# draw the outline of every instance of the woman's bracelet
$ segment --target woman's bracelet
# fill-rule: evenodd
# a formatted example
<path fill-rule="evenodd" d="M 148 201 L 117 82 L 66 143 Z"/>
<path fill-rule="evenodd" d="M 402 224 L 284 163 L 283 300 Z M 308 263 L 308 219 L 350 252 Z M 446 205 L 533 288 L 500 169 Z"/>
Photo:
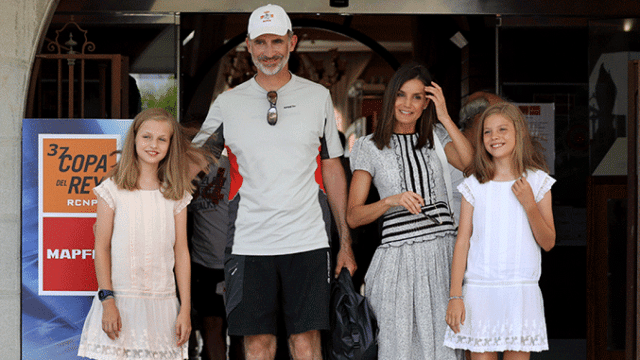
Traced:
<path fill-rule="evenodd" d="M 458 299 L 463 300 L 463 296 L 451 296 L 449 297 L 449 301 L 451 300 Z"/>

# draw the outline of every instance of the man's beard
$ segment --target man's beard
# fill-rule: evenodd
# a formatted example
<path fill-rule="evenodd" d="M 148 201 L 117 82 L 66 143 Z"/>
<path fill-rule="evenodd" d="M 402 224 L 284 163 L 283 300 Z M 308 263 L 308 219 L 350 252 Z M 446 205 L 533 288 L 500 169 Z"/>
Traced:
<path fill-rule="evenodd" d="M 270 57 L 262 56 L 256 57 L 252 55 L 252 60 L 254 64 L 260 71 L 266 75 L 271 76 L 276 74 L 280 72 L 288 62 L 289 58 L 289 51 L 285 56 L 277 55 L 273 57 L 269 58 Z M 279 58 L 280 62 L 276 66 L 272 67 L 268 67 L 261 63 L 261 59 L 262 60 L 274 59 L 272 58 Z"/>

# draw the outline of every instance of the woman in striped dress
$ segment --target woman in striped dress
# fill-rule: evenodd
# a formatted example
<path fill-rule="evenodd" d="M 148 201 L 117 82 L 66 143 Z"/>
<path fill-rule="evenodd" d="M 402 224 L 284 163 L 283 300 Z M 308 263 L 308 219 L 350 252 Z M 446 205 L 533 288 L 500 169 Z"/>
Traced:
<path fill-rule="evenodd" d="M 451 210 L 445 178 L 446 161 L 462 171 L 471 162 L 472 147 L 448 115 L 442 89 L 432 81 L 428 69 L 414 62 L 401 66 L 391 79 L 384 94 L 382 114 L 376 126 L 375 133 L 358 139 L 352 148 L 350 161 L 353 174 L 348 203 L 347 221 L 352 228 L 367 224 L 382 218 L 382 243 L 376 251 L 365 277 L 366 293 L 376 315 L 380 329 L 379 336 L 379 359 L 462 359 L 462 353 L 443 346 L 446 327 L 445 317 L 449 293 L 450 267 L 456 235 L 456 225 Z M 381 200 L 371 204 L 365 203 L 372 182 L 377 187 Z"/>

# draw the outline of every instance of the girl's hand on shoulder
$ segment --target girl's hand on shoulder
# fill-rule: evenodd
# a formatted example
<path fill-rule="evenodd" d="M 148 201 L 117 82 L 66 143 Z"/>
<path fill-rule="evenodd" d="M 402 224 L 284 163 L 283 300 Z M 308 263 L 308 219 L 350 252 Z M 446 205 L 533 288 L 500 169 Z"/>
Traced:
<path fill-rule="evenodd" d="M 449 301 L 446 316 L 446 322 L 453 331 L 456 334 L 460 332 L 460 325 L 464 324 L 465 318 L 465 308 L 464 303 L 462 299 L 451 299 Z"/>
<path fill-rule="evenodd" d="M 407 209 L 410 213 L 415 214 L 419 214 L 422 210 L 421 208 L 424 204 L 424 200 L 421 196 L 414 192 L 407 191 L 402 193 L 391 196 L 387 198 L 387 204 L 392 207 L 398 206 L 402 206 Z"/>
<path fill-rule="evenodd" d="M 102 328 L 103 330 L 111 340 L 115 340 L 119 337 L 122 325 L 121 317 L 120 316 L 119 311 L 115 303 L 115 299 L 111 298 L 103 301 L 102 304 L 103 308 L 102 323 Z"/>
<path fill-rule="evenodd" d="M 442 89 L 439 85 L 434 82 L 431 82 L 431 86 L 425 86 L 426 97 L 431 100 L 434 104 L 436 110 L 436 114 L 439 121 L 442 122 L 443 119 L 447 119 L 451 120 L 447 110 L 445 98 Z"/>
<path fill-rule="evenodd" d="M 178 348 L 185 344 L 188 340 L 192 329 L 191 324 L 190 314 L 184 311 L 180 311 L 177 317 L 176 324 L 176 336 L 178 340 L 177 344 Z"/>
<path fill-rule="evenodd" d="M 524 176 L 514 182 L 512 186 L 512 190 L 518 200 L 524 208 L 526 210 L 531 209 L 529 208 L 536 205 L 536 204 L 532 188 Z"/>

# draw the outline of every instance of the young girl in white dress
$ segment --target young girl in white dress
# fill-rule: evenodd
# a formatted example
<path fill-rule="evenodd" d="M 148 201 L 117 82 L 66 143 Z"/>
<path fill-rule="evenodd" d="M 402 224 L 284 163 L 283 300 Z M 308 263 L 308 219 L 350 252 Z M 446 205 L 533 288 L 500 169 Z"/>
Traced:
<path fill-rule="evenodd" d="M 467 177 L 458 188 L 463 195 L 459 229 L 453 256 L 449 304 L 446 315 L 447 329 L 444 345 L 453 348 L 470 350 L 472 359 L 498 359 L 498 352 L 504 352 L 504 360 L 529 359 L 530 352 L 547 350 L 548 346 L 542 295 L 538 285 L 541 269 L 541 248 L 548 251 L 555 245 L 555 235 L 550 188 L 555 181 L 547 173 L 541 148 L 531 139 L 524 116 L 514 104 L 500 103 L 488 108 L 483 114 L 478 127 L 476 149 L 473 162 L 465 172 Z"/>
<path fill-rule="evenodd" d="M 188 169 L 190 161 L 201 163 L 198 149 L 194 150 L 174 117 L 163 109 L 148 109 L 136 116 L 127 134 L 120 159 L 104 181 L 93 190 L 98 200 L 95 230 L 95 267 L 99 290 L 86 319 L 80 341 L 78 355 L 95 359 L 165 359 L 182 360 L 188 358 L 187 343 L 191 330 L 190 313 L 190 261 L 186 234 L 187 206 L 191 199 L 192 186 Z M 176 281 L 180 297 L 179 302 L 176 293 Z"/>

